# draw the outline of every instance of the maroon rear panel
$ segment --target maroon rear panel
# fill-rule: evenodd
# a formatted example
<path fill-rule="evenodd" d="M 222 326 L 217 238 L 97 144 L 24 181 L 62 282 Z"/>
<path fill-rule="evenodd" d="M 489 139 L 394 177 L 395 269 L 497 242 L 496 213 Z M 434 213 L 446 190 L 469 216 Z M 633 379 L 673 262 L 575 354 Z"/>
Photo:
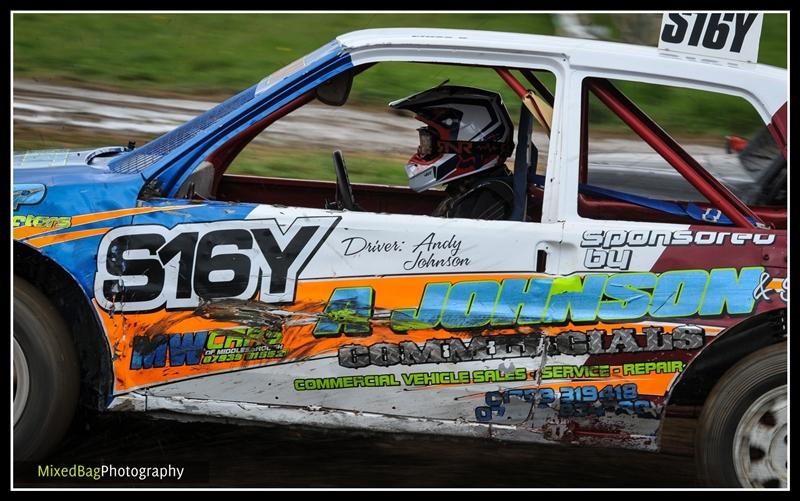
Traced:
<path fill-rule="evenodd" d="M 219 200 L 234 202 L 246 202 L 263 204 L 315 208 L 324 208 L 326 202 L 335 200 L 336 188 L 335 182 L 263 177 L 225 174 L 222 178 L 217 194 Z M 444 191 L 430 190 L 419 193 L 404 187 L 369 184 L 353 184 L 352 188 L 355 201 L 366 211 L 373 212 L 426 215 L 430 215 L 445 196 Z"/>

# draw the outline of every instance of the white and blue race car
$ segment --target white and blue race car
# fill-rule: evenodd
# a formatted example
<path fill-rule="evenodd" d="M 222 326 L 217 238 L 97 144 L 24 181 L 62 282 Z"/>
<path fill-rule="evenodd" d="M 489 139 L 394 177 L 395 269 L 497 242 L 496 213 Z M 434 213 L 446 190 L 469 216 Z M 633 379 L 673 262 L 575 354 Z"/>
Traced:
<path fill-rule="evenodd" d="M 94 408 L 342 428 L 472 436 L 511 441 L 579 443 L 658 450 L 667 406 L 701 408 L 696 452 L 700 476 L 714 486 L 786 486 L 787 352 L 786 71 L 746 61 L 614 43 L 531 35 L 454 30 L 397 28 L 347 33 L 168 133 L 140 147 L 109 147 L 86 151 L 29 152 L 15 156 L 13 205 L 14 295 L 14 459 L 41 459 L 61 441 L 79 402 Z M 336 182 L 231 175 L 225 170 L 249 142 L 275 122 L 314 100 L 341 107 L 361 72 L 385 63 L 460 65 L 497 74 L 498 88 L 507 85 L 520 100 L 506 105 L 518 117 L 512 169 L 480 183 L 507 208 L 501 217 L 483 218 L 473 212 L 443 213 L 438 209 L 454 194 L 447 190 L 349 183 L 344 157 L 348 144 L 331 145 Z M 618 81 L 677 87 L 741 97 L 755 110 L 773 147 L 755 192 L 730 189 L 619 90 Z M 643 191 L 627 190 L 625 181 L 636 174 L 636 162 L 617 168 L 590 153 L 587 116 L 590 97 L 625 124 L 667 167 L 667 171 L 643 166 L 639 174 L 681 181 L 692 188 L 659 198 L 659 180 Z M 438 172 L 428 164 L 437 155 L 459 155 L 463 145 L 421 133 L 420 161 L 407 173 L 452 181 L 470 175 L 477 165 L 469 162 Z M 548 152 L 539 160 L 532 130 L 547 136 Z"/>

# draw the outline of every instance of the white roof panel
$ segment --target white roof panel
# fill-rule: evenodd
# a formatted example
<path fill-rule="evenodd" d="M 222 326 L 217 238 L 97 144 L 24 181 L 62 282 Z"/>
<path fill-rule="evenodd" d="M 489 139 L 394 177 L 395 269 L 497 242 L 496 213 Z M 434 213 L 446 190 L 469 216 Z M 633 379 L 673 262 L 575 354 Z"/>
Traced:
<path fill-rule="evenodd" d="M 786 80 L 786 70 L 760 64 L 745 63 L 722 59 L 714 59 L 663 51 L 654 46 L 644 46 L 612 42 L 530 34 L 468 30 L 421 28 L 384 28 L 355 31 L 336 37 L 346 50 L 355 51 L 360 49 L 384 47 L 419 47 L 465 49 L 475 48 L 505 51 L 526 52 L 539 55 L 548 54 L 555 57 L 564 56 L 568 58 L 571 66 L 593 67 L 623 71 L 642 71 L 642 63 L 647 63 L 646 72 L 667 74 L 678 64 L 685 70 L 687 65 L 698 67 L 711 67 L 719 71 L 742 71 L 773 79 Z M 659 71 L 664 64 L 668 67 Z"/>

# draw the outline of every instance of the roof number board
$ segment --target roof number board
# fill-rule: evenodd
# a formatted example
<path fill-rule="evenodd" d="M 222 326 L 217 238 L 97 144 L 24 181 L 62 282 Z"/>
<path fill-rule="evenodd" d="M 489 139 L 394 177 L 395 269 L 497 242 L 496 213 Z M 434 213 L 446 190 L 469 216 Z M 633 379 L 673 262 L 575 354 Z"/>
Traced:
<path fill-rule="evenodd" d="M 756 62 L 763 19 L 763 14 L 753 13 L 664 13 L 662 21 L 658 48 L 665 50 L 688 53 L 714 58 L 730 59 L 747 62 Z"/>

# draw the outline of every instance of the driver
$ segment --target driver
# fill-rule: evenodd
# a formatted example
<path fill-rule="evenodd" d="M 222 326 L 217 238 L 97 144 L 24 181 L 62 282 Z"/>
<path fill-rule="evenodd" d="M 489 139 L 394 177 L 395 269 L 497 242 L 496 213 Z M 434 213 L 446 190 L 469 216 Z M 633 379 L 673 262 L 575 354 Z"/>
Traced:
<path fill-rule="evenodd" d="M 447 196 L 434 212 L 433 216 L 481 219 L 509 219 L 513 205 L 512 175 L 503 163 L 513 152 L 513 124 L 499 93 L 470 87 L 442 85 L 390 103 L 390 108 L 408 110 L 416 113 L 416 118 L 427 125 L 419 129 L 419 147 L 405 167 L 409 180 L 409 187 L 419 192 L 444 184 Z"/>

